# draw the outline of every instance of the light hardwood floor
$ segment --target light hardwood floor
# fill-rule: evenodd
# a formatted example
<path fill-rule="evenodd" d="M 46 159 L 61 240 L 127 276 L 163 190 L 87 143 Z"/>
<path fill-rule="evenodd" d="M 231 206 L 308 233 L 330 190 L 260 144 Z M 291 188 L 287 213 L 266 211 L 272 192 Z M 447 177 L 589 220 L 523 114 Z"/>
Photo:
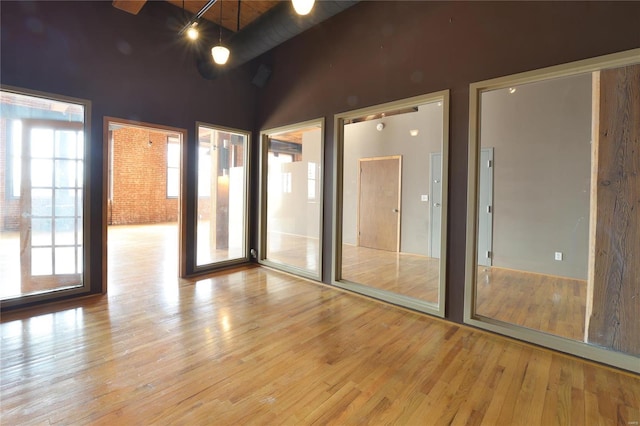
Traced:
<path fill-rule="evenodd" d="M 541 331 L 579 341 L 584 341 L 586 301 L 586 281 L 568 278 L 497 268 L 480 267 L 477 279 L 477 300 L 476 313 L 483 316 Z"/>
<path fill-rule="evenodd" d="M 392 306 L 264 268 L 246 267 L 197 279 L 177 280 L 174 233 L 164 245 L 135 232 L 120 239 L 111 229 L 109 236 L 109 296 L 1 315 L 1 423 L 8 425 L 39 424 L 102 424 L 106 425 L 179 424 L 191 425 L 290 424 L 396 424 L 419 425 L 464 424 L 509 425 L 634 425 L 640 420 L 640 377 Z"/>

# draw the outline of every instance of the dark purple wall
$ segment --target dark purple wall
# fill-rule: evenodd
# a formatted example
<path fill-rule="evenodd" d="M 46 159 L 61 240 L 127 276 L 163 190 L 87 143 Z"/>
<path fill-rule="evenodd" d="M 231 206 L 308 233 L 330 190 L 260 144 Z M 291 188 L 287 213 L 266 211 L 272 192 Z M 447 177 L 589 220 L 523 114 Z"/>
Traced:
<path fill-rule="evenodd" d="M 444 89 L 451 90 L 447 295 L 446 310 L 449 319 L 462 323 L 463 309 L 466 218 L 469 83 L 634 48 L 640 47 L 640 2 L 389 2 L 365 1 L 277 48 L 262 59 L 273 66 L 272 77 L 261 94 L 256 125 L 258 129 L 271 128 L 320 117 L 326 117 L 325 142 L 325 186 L 324 275 L 327 283 L 331 274 L 331 216 L 333 200 L 333 162 L 334 155 L 333 114 Z"/>
<path fill-rule="evenodd" d="M 253 129 L 257 89 L 250 84 L 251 76 L 244 68 L 222 75 L 215 80 L 205 80 L 196 69 L 196 50 L 176 34 L 185 20 L 181 10 L 165 2 L 148 2 L 137 17 L 114 8 L 111 1 L 33 2 L 1 1 L 0 6 L 1 24 L 0 67 L 0 82 L 5 85 L 91 100 L 91 145 L 93 150 L 87 164 L 91 174 L 92 251 L 91 262 L 91 281 L 95 291 L 99 289 L 102 264 L 101 215 L 103 204 L 103 117 L 108 116 L 188 129 L 187 144 L 194 146 L 196 121 L 242 129 Z M 195 179 L 194 159 L 196 150 L 192 149 L 187 162 L 190 179 Z M 187 196 L 193 201 L 195 185 L 191 185 Z M 189 219 L 196 216 L 187 212 Z M 206 44 L 202 51 L 207 54 Z"/>
<path fill-rule="evenodd" d="M 137 17 L 113 8 L 111 1 L 35 2 L 1 1 L 0 80 L 3 84 L 87 99 L 92 102 L 92 143 L 95 148 L 89 161 L 93 185 L 91 195 L 92 216 L 97 220 L 102 210 L 103 116 L 111 116 L 188 129 L 188 143 L 193 147 L 196 121 L 256 131 L 325 116 L 325 186 L 324 275 L 327 282 L 331 274 L 331 218 L 333 195 L 333 114 L 443 89 L 451 89 L 450 176 L 448 238 L 448 276 L 447 317 L 462 322 L 463 305 L 468 131 L 468 87 L 471 82 L 619 51 L 640 47 L 640 2 L 392 2 L 364 1 L 293 39 L 258 60 L 274 67 L 271 79 L 261 91 L 250 84 L 252 63 L 212 80 L 204 80 L 196 69 L 194 51 L 175 35 L 184 19 L 180 10 L 164 2 L 148 2 Z M 92 258 L 92 281 L 99 284 L 102 253 L 95 249 Z M 252 246 L 256 248 L 257 212 L 252 212 Z M 187 168 L 194 179 L 195 148 L 187 159 Z M 253 173 L 253 207 L 257 206 L 257 173 Z M 102 223 L 95 219 L 92 225 L 93 236 L 100 237 Z M 193 211 L 194 188 L 192 184 L 186 193 Z M 97 237 L 92 246 L 101 247 L 103 242 Z M 257 165 L 255 148 L 253 165 Z"/>

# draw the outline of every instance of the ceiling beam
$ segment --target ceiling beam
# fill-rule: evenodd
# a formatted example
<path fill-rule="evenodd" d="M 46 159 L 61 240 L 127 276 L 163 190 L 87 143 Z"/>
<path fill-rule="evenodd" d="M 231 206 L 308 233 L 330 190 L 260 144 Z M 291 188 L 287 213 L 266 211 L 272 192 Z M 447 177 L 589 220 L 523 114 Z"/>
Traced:
<path fill-rule="evenodd" d="M 183 33 L 195 22 L 211 7 L 218 1 L 216 0 L 208 0 L 202 7 L 187 23 L 179 32 L 179 35 Z"/>
<path fill-rule="evenodd" d="M 112 5 L 116 8 L 132 14 L 137 15 L 145 4 L 147 0 L 113 0 Z"/>

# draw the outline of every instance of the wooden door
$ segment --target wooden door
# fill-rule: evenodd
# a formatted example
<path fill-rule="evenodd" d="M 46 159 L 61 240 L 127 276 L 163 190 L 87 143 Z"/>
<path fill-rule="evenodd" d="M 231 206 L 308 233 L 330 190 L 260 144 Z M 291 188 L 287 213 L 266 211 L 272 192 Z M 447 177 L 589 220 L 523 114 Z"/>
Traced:
<path fill-rule="evenodd" d="M 396 252 L 399 251 L 400 234 L 401 202 L 400 194 L 401 182 L 401 156 L 392 156 L 391 157 L 369 158 L 359 159 L 358 210 L 358 245 L 365 247 Z"/>

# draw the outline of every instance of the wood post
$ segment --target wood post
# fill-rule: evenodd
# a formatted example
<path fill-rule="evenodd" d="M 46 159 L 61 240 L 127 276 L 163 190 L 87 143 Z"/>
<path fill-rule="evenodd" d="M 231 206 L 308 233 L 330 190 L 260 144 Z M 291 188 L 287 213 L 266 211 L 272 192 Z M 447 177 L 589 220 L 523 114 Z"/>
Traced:
<path fill-rule="evenodd" d="M 592 180 L 592 209 L 591 214 L 594 218 L 591 231 L 592 248 L 587 301 L 586 342 L 634 355 L 640 355 L 640 64 L 619 68 L 601 71 L 599 77 L 594 79 L 594 119 L 597 132 L 594 136 L 594 157 L 597 173 Z"/>

